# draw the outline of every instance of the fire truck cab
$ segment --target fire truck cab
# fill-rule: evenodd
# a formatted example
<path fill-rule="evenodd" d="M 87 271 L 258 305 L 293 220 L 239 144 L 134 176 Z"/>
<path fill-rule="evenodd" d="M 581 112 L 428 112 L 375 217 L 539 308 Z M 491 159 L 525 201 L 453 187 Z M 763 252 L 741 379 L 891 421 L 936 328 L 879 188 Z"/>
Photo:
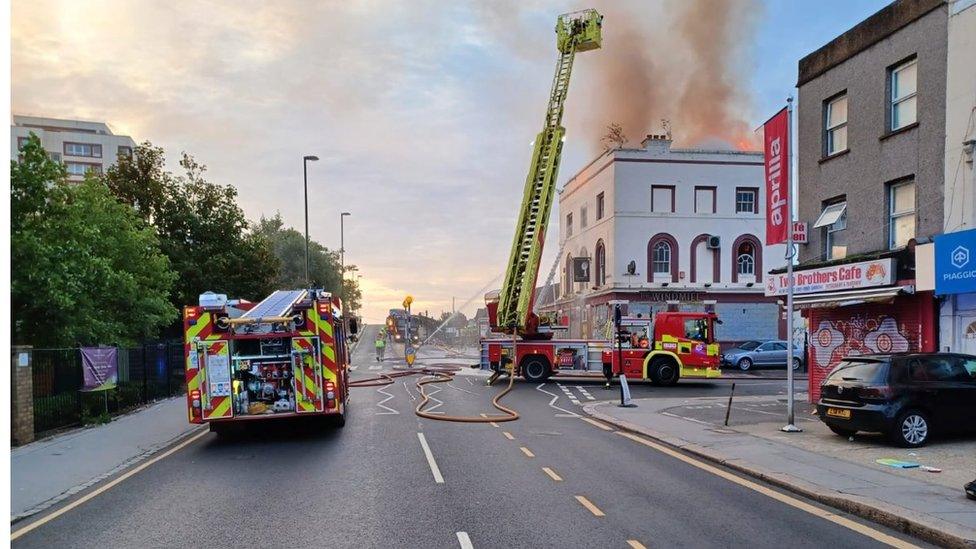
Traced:
<path fill-rule="evenodd" d="M 278 290 L 257 304 L 243 300 L 228 300 L 227 296 L 208 292 L 201 295 L 199 305 L 184 307 L 184 332 L 188 417 L 190 423 L 209 423 L 211 430 L 218 433 L 242 422 L 304 416 L 332 417 L 338 426 L 344 426 L 348 389 L 348 353 L 341 301 L 322 289 Z"/>
<path fill-rule="evenodd" d="M 674 385 L 681 377 L 707 379 L 721 377 L 719 347 L 714 338 L 714 326 L 719 320 L 714 313 L 666 311 L 658 313 L 653 319 L 622 317 L 620 330 L 610 348 L 605 349 L 602 354 L 605 376 L 608 372 L 617 375 L 622 373 L 632 379 L 646 379 L 661 385 Z"/>

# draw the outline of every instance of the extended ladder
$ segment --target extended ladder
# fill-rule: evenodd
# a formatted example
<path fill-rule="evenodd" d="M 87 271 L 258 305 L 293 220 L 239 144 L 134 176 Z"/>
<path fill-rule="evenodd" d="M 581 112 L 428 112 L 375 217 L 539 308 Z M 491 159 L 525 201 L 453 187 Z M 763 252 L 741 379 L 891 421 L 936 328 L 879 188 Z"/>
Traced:
<path fill-rule="evenodd" d="M 507 270 L 500 294 L 497 312 L 497 327 L 507 332 L 524 330 L 532 313 L 535 287 L 551 209 L 565 131 L 561 124 L 575 53 L 600 47 L 602 18 L 594 9 L 576 13 L 561 15 L 557 23 L 557 44 L 560 54 L 556 69 L 543 128 L 535 139 L 532 160 L 525 184 L 522 203 Z"/>

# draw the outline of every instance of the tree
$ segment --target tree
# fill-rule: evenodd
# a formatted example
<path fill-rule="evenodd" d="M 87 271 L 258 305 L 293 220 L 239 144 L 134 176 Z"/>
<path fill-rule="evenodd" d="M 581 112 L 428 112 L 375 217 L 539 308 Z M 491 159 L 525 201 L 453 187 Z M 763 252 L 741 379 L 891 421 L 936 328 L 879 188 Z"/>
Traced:
<path fill-rule="evenodd" d="M 139 339 L 156 336 L 159 328 L 176 319 L 178 311 L 167 300 L 175 277 L 153 231 L 146 226 L 132 208 L 120 202 L 99 182 L 90 177 L 80 184 L 67 183 L 63 165 L 50 159 L 35 135 L 31 136 L 21 153 L 21 161 L 11 161 L 11 297 L 14 340 L 39 346 L 68 346 L 107 343 L 130 344 Z"/>
<path fill-rule="evenodd" d="M 133 156 L 120 158 L 118 164 L 110 168 L 103 178 L 107 187 L 124 203 L 132 205 L 157 234 L 164 252 L 179 275 L 171 299 L 177 307 L 197 302 L 199 294 L 208 290 L 248 299 L 261 299 L 274 290 L 279 264 L 268 241 L 259 233 L 249 230 L 249 224 L 237 202 L 237 191 L 233 187 L 214 184 L 204 178 L 206 167 L 184 152 L 180 163 L 185 175 L 175 176 L 166 170 L 163 150 L 146 142 L 136 147 Z"/>
<path fill-rule="evenodd" d="M 607 133 L 600 139 L 607 151 L 615 148 L 621 148 L 627 141 L 627 139 L 623 132 L 622 126 L 617 123 L 612 123 L 607 126 Z"/>
<path fill-rule="evenodd" d="M 291 227 L 285 227 L 279 212 L 269 219 L 262 216 L 257 225 L 255 233 L 270 242 L 273 252 L 281 265 L 276 281 L 276 286 L 280 288 L 306 288 L 305 273 L 305 238 L 303 233 Z M 338 252 L 330 250 L 314 240 L 309 241 L 309 272 L 310 284 L 314 287 L 319 287 L 344 297 L 344 305 L 347 310 L 355 310 L 359 308 L 361 293 L 357 282 L 347 278 L 344 287 L 344 293 L 339 293 L 339 286 L 341 266 Z M 349 266 L 348 270 L 355 266 Z"/>

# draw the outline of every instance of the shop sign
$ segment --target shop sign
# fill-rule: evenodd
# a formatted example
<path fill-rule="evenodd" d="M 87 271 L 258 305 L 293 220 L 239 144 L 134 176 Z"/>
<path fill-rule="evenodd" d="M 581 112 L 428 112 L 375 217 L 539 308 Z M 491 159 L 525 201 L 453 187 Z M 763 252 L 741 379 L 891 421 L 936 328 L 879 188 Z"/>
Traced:
<path fill-rule="evenodd" d="M 808 225 L 806 222 L 794 221 L 793 226 L 793 242 L 796 244 L 808 244 Z"/>
<path fill-rule="evenodd" d="M 968 230 L 935 236 L 935 294 L 940 295 L 976 292 L 976 229 Z"/>
<path fill-rule="evenodd" d="M 804 294 L 833 291 L 851 290 L 890 285 L 895 281 L 895 259 L 887 258 L 794 272 L 794 294 Z M 789 283 L 786 273 L 765 275 L 765 296 L 786 295 Z"/>

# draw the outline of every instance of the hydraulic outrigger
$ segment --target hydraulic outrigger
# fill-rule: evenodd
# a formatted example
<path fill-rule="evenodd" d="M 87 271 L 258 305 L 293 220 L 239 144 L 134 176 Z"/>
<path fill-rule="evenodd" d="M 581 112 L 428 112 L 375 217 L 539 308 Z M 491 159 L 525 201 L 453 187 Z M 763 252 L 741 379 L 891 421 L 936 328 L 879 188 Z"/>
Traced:
<path fill-rule="evenodd" d="M 557 44 L 559 56 L 542 131 L 536 137 L 529 171 L 526 179 L 521 209 L 506 273 L 500 293 L 486 296 L 492 331 L 520 336 L 524 339 L 549 339 L 552 333 L 539 333 L 539 319 L 533 311 L 535 289 L 545 238 L 545 234 L 552 206 L 565 131 L 561 124 L 575 54 L 600 48 L 602 39 L 602 16 L 593 9 L 559 15 L 556 26 Z"/>

